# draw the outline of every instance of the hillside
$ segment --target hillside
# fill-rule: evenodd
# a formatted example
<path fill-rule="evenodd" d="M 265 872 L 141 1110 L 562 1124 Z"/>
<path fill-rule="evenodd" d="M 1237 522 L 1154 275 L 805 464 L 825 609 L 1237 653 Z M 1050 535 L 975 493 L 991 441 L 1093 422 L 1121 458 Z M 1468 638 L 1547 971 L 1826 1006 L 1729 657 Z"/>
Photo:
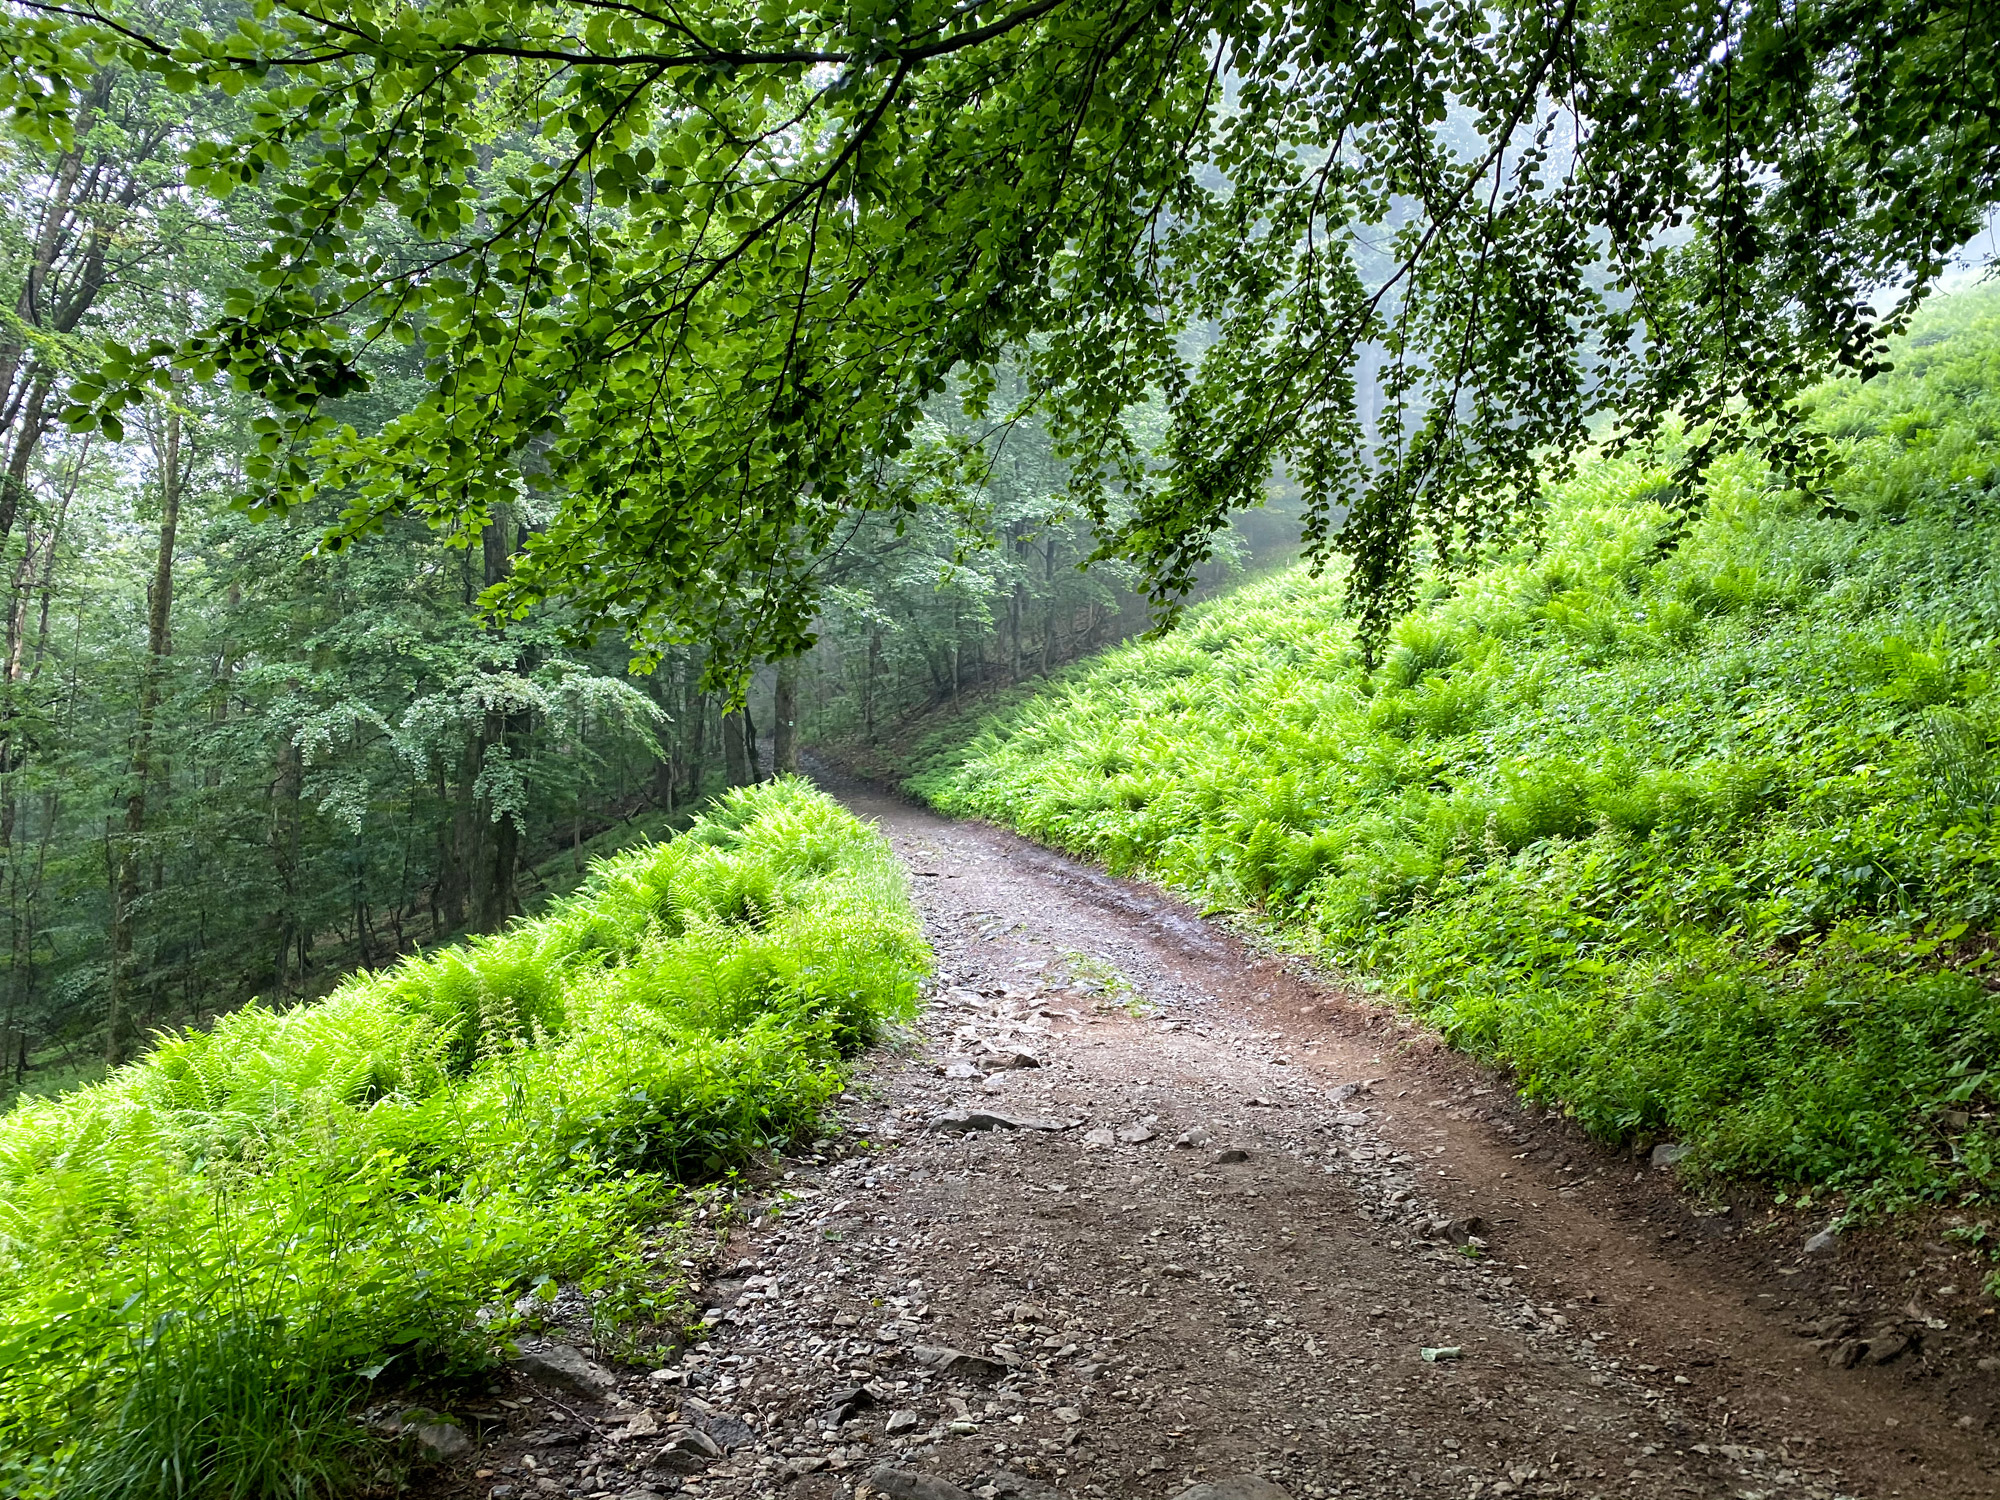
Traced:
<path fill-rule="evenodd" d="M 2000 611 L 2000 296 L 1975 292 L 1936 304 L 1899 349 L 1894 374 L 1822 388 L 1814 416 L 1847 460 L 1826 510 L 1740 454 L 1719 466 L 1704 515 L 1678 547 L 1670 544 L 1665 464 L 1601 460 L 1551 494 L 1541 541 L 1496 554 L 1468 577 L 1432 580 L 1372 672 L 1357 651 L 1339 580 L 1290 571 L 1200 610 L 1166 636 L 1120 647 L 924 746 L 910 787 L 946 813 L 987 818 L 1254 918 L 1384 993 L 1461 1048 L 1509 1068 L 1525 1096 L 1559 1105 L 1607 1142 L 1681 1142 L 1686 1173 L 1759 1177 L 1794 1201 L 1836 1196 L 1843 1205 L 1986 1204 L 2000 1191 L 2000 1000 L 1991 963 L 2000 853 L 2000 698 L 1993 675 Z"/>
<path fill-rule="evenodd" d="M 750 1155 L 810 1132 L 854 1052 L 886 1018 L 910 1015 L 927 958 L 900 870 L 881 838 L 822 795 L 790 779 L 733 793 L 677 839 L 599 862 L 578 892 L 504 932 L 350 979 L 324 1001 L 282 1012 L 252 1005 L 201 1031 L 162 1036 L 141 1059 L 61 1099 L 24 1101 L 0 1121 L 0 1492 L 25 1497 L 323 1494 L 369 1478 L 380 1461 L 348 1414 L 380 1376 L 384 1392 L 487 1368 L 560 1287 L 581 1295 L 598 1342 L 635 1355 L 649 1338 L 678 1335 L 685 1276 L 659 1264 L 668 1248 L 697 1241 L 711 1209 L 696 1192 Z"/>

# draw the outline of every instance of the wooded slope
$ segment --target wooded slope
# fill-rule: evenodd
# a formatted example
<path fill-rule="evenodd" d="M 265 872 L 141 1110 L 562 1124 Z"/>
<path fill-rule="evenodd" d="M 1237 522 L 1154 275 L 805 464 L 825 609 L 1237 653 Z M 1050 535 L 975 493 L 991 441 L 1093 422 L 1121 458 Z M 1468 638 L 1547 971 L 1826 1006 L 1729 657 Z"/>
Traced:
<path fill-rule="evenodd" d="M 1683 1140 L 1690 1172 L 1756 1175 L 1805 1198 L 1838 1190 L 1878 1202 L 1986 1203 L 2000 1190 L 2000 1000 L 1990 959 L 2000 888 L 2000 696 L 1994 678 L 2000 597 L 2000 297 L 1982 292 L 1939 304 L 1900 349 L 1896 373 L 1819 392 L 1816 418 L 1848 460 L 1827 511 L 1740 456 L 1721 466 L 1703 519 L 1673 547 L 1666 474 L 1672 463 L 1598 462 L 1553 495 L 1542 542 L 1495 554 L 1469 577 L 1433 580 L 1372 673 L 1355 647 L 1340 582 L 1293 570 L 1204 610 L 1166 637 L 1121 647 L 936 742 L 911 786 L 944 810 L 993 819 L 1264 920 L 1353 973 L 1370 977 L 1456 1044 L 1511 1068 L 1526 1095 L 1560 1105 L 1609 1141 Z"/>

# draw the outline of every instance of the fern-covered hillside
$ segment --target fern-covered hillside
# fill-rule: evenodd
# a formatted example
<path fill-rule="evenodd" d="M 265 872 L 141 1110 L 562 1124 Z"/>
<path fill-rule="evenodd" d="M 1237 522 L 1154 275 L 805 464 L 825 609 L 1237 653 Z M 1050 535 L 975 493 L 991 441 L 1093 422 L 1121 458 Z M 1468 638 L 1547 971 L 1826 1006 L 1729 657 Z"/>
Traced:
<path fill-rule="evenodd" d="M 1371 672 L 1356 649 L 1338 581 L 1289 572 L 1197 613 L 1166 637 L 1122 647 L 933 744 L 911 785 L 945 811 L 989 818 L 1228 908 L 1249 908 L 1354 974 L 1371 976 L 1460 1047 L 1511 1067 L 1527 1095 L 1560 1104 L 1606 1140 L 1682 1139 L 1693 1147 L 1688 1170 L 1757 1175 L 1793 1193 L 1864 1189 L 1879 1201 L 1991 1199 L 2000 1189 L 2000 1004 L 1991 958 L 2000 891 L 2000 690 L 2000 297 L 1979 292 L 1940 303 L 1915 329 L 1890 376 L 1825 388 L 1816 415 L 1848 458 L 1831 508 L 1809 501 L 1745 457 L 1722 464 L 1704 517 L 1679 547 L 1670 546 L 1664 466 L 1602 461 L 1552 495 L 1543 536 L 1457 581 L 1435 580 Z"/>
<path fill-rule="evenodd" d="M 564 1278 L 592 1297 L 606 1343 L 671 1313 L 676 1290 L 643 1253 L 642 1231 L 682 1217 L 681 1184 L 710 1179 L 748 1154 L 806 1131 L 842 1078 L 842 1060 L 885 1019 L 911 1013 L 927 959 L 900 870 L 884 841 L 823 795 L 792 779 L 735 792 L 677 840 L 600 862 L 581 890 L 532 922 L 346 984 L 325 1002 L 281 1013 L 253 1006 L 198 1032 L 162 1038 L 143 1059 L 61 1099 L 26 1101 L 0 1120 L 0 1494 L 120 1497 L 321 1493 L 359 1440 L 347 1408 L 378 1377 L 395 1389 L 422 1372 L 474 1368 L 491 1359 L 517 1321 L 515 1298 Z"/>

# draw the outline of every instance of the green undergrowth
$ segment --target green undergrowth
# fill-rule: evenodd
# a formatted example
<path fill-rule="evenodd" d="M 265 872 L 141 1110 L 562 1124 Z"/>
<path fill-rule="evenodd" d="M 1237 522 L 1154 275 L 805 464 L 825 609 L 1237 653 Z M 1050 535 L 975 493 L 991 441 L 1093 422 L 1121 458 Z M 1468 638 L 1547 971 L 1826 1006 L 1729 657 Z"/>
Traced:
<path fill-rule="evenodd" d="M 1462 1049 L 1511 1068 L 1525 1096 L 1563 1108 L 1608 1142 L 1676 1138 L 1690 1145 L 1689 1171 L 1767 1180 L 1788 1197 L 1971 1208 L 2000 1193 L 2000 1006 L 1991 959 L 2000 888 L 2000 698 L 1994 676 L 2000 597 L 2000 297 L 1978 293 L 1939 304 L 1900 352 L 1895 374 L 1819 392 L 1815 416 L 1848 459 L 1830 510 L 1783 486 L 1746 456 L 1720 466 L 1704 516 L 1678 547 L 1670 546 L 1667 469 L 1601 461 L 1552 494 L 1541 536 L 1448 585 L 1435 580 L 1371 672 L 1356 649 L 1339 582 L 1294 571 L 1200 610 L 1166 636 L 1120 647 L 931 746 L 909 786 L 948 813 L 980 816 L 1264 920 L 1318 954 L 1370 977 Z"/>
<path fill-rule="evenodd" d="M 198 1032 L 162 1037 L 141 1061 L 63 1099 L 27 1101 L 0 1119 L 0 1485 L 6 1495 L 271 1497 L 323 1494 L 339 1486 L 355 1441 L 347 1410 L 371 1382 L 478 1369 L 504 1344 L 520 1294 L 568 1280 L 592 1294 L 605 1321 L 643 1314 L 659 1289 L 639 1235 L 685 1212 L 692 1191 L 752 1153 L 808 1132 L 842 1079 L 843 1060 L 887 1019 L 911 1014 L 927 959 L 898 864 L 878 835 L 807 784 L 792 779 L 734 793 L 677 839 L 599 862 L 579 891 L 507 931 L 349 981 L 323 1002 L 281 1013 L 253 1006 Z"/>

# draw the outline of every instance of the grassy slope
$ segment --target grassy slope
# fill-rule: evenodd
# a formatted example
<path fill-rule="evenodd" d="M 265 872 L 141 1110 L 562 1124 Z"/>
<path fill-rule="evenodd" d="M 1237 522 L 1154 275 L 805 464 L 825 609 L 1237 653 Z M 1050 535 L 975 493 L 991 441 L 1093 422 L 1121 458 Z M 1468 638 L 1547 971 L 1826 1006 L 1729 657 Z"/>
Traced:
<path fill-rule="evenodd" d="M 1333 582 L 1291 572 L 1201 611 L 1169 636 L 1117 649 L 931 747 L 911 787 L 946 811 L 987 817 L 1226 907 L 1252 909 L 1330 959 L 1371 975 L 1459 1046 L 1511 1067 L 1528 1096 L 1559 1103 L 1608 1140 L 1678 1137 L 1694 1146 L 1689 1169 L 1759 1176 L 1797 1193 L 1863 1189 L 1877 1201 L 1990 1202 L 2000 1187 L 2000 1007 L 1987 961 L 1999 906 L 2000 700 L 1992 676 L 2000 620 L 2000 296 L 1968 293 L 1936 306 L 1889 377 L 1823 392 L 1819 418 L 1850 452 L 1838 497 L 1854 518 L 1825 517 L 1746 458 L 1724 464 L 1706 517 L 1678 550 L 1663 553 L 1662 474 L 1635 464 L 1600 463 L 1554 496 L 1543 546 L 1519 548 L 1429 600 L 1399 626 L 1382 669 L 1363 670 Z"/>
<path fill-rule="evenodd" d="M 640 1257 L 639 1229 L 674 1214 L 675 1183 L 711 1177 L 748 1152 L 807 1129 L 841 1077 L 840 1059 L 887 1017 L 910 1013 L 926 958 L 899 868 L 881 839 L 821 794 L 791 780 L 736 793 L 679 839 L 600 863 L 581 891 L 503 933 L 350 981 L 326 1001 L 281 1014 L 252 1007 L 199 1032 L 162 1039 L 145 1059 L 61 1100 L 28 1100 L 0 1122 L 0 1491 L 114 1496 L 313 1493 L 338 1470 L 346 1404 L 374 1366 L 404 1371 L 483 1361 L 509 1327 L 491 1311 L 547 1277 L 581 1278 L 608 1322 L 643 1313 L 662 1288 Z"/>

